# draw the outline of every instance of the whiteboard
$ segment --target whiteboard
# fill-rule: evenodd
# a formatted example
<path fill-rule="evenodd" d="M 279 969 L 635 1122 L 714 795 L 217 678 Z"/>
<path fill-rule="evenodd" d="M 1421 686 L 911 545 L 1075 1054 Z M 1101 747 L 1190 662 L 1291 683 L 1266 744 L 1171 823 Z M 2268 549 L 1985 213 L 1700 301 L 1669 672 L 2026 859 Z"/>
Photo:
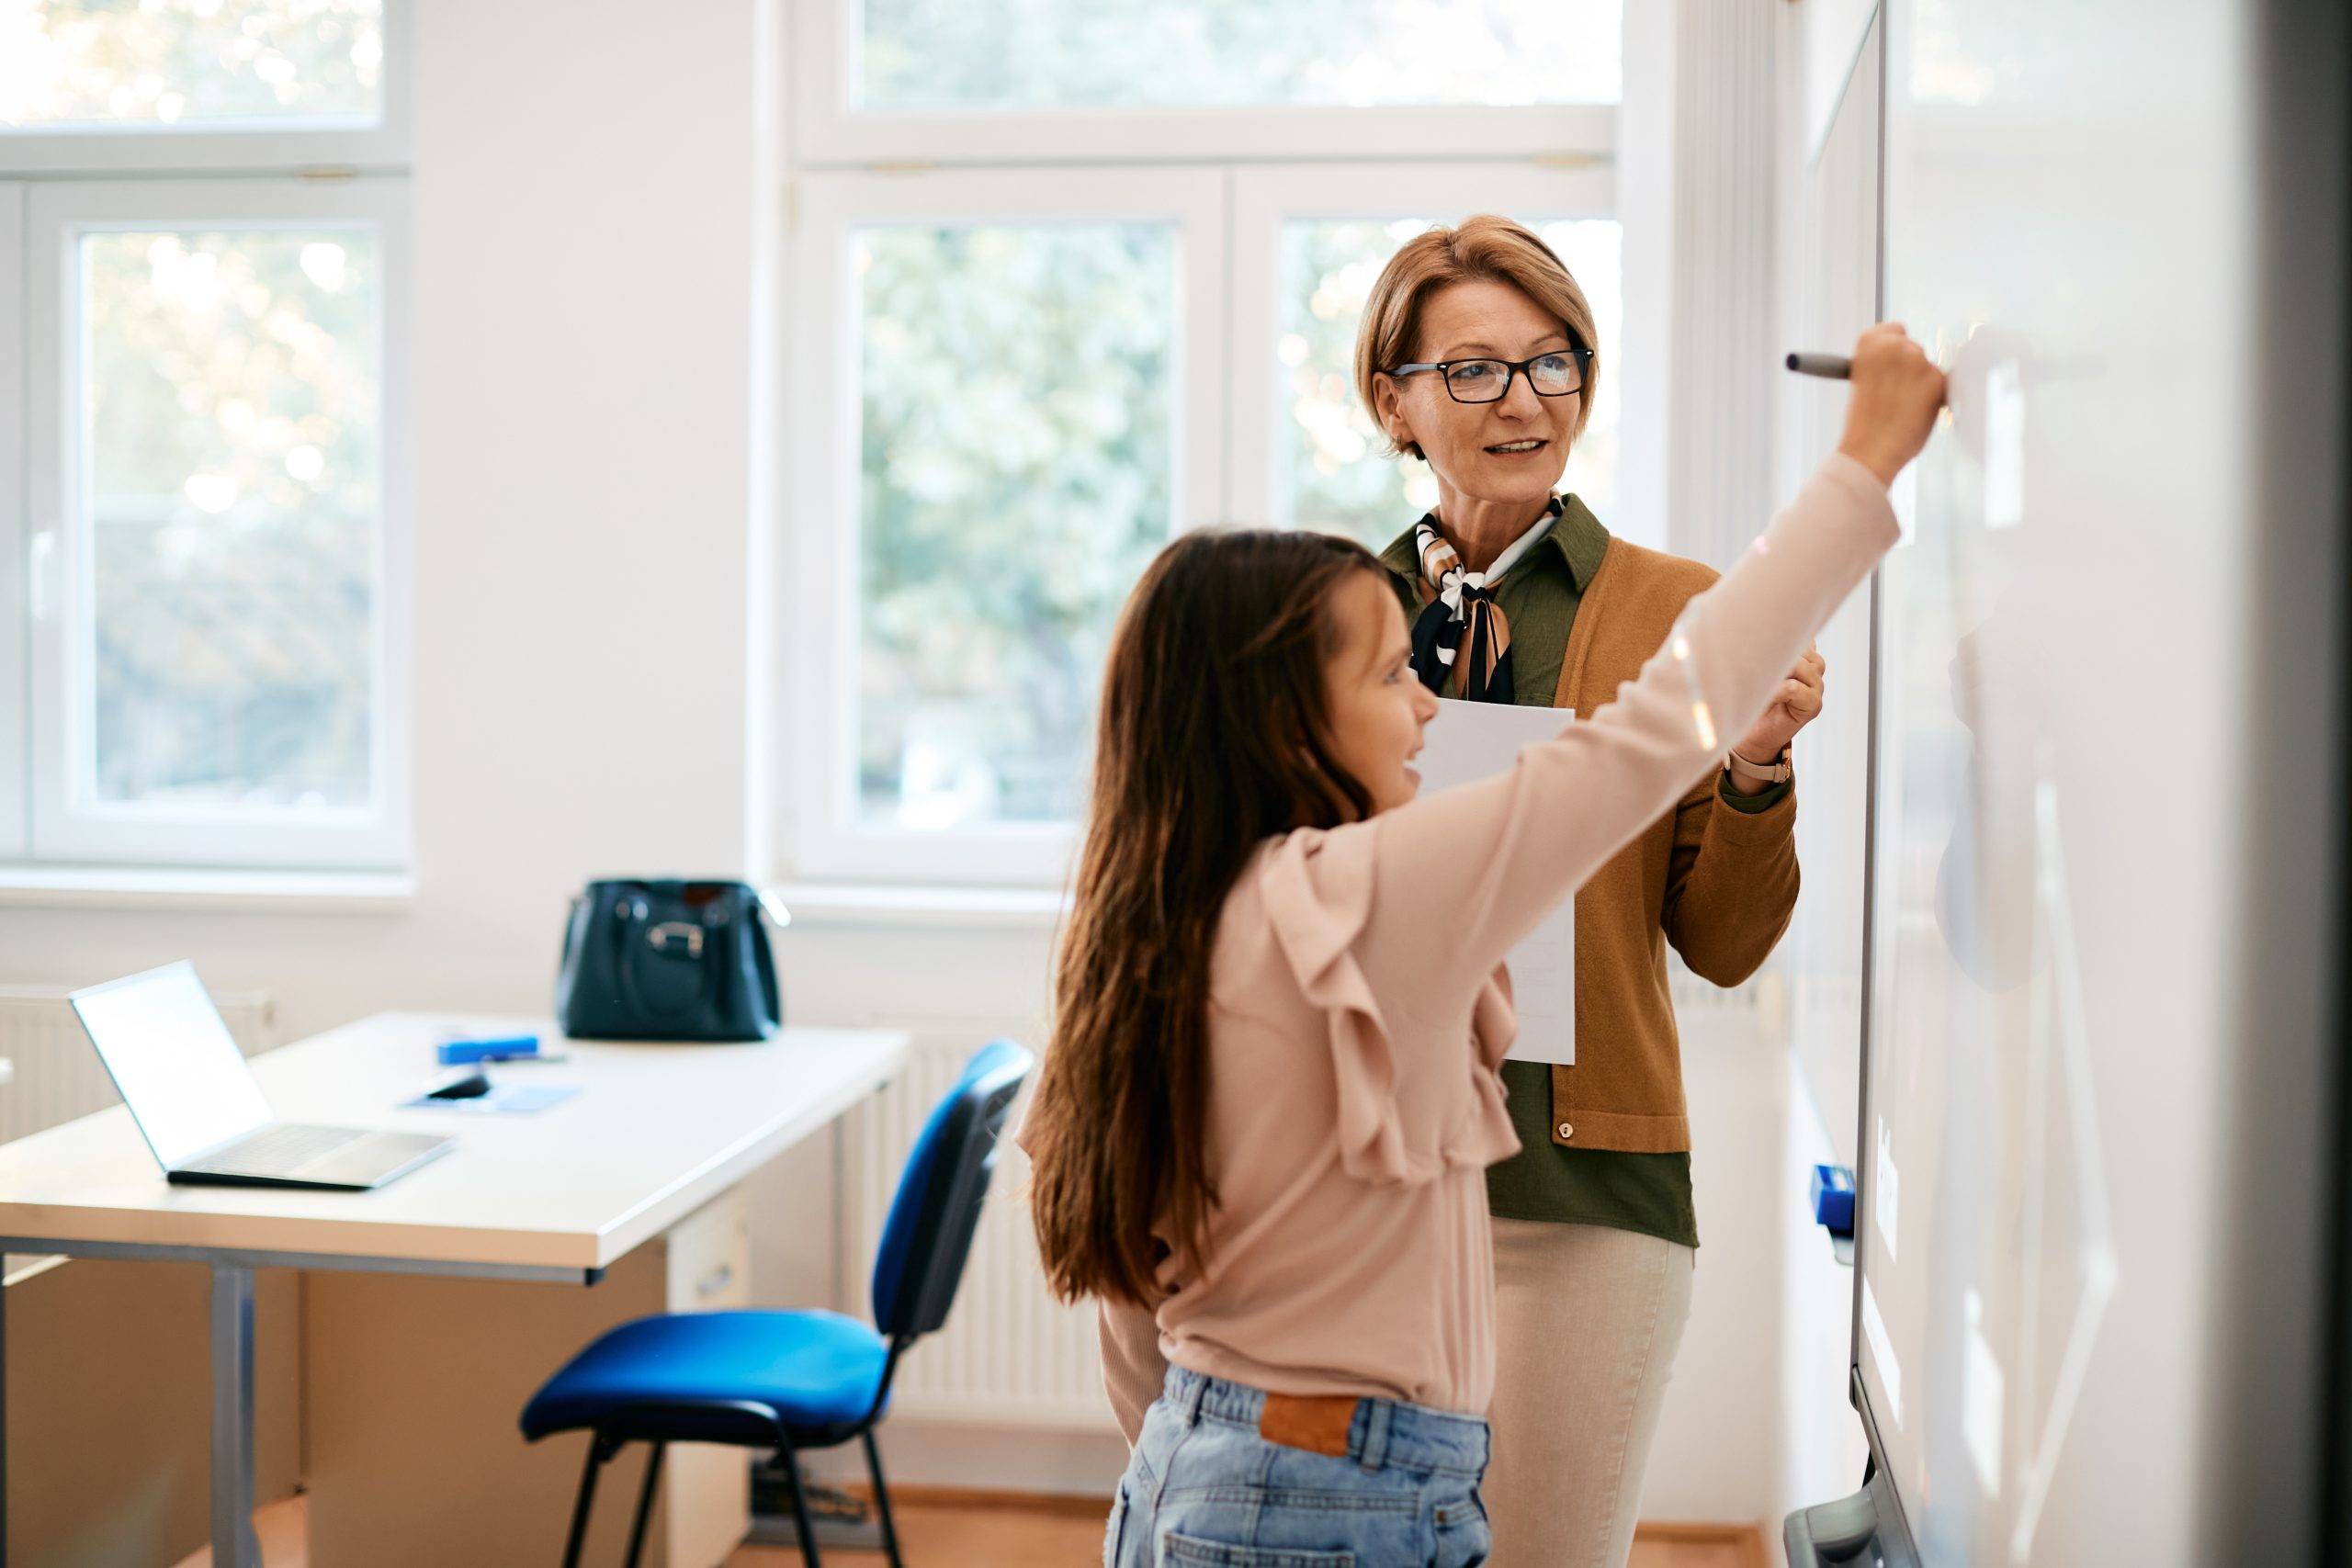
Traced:
<path fill-rule="evenodd" d="M 2265 849 L 2299 840 L 2328 865 L 2341 808 L 2280 785 L 2282 767 L 2341 777 L 2335 649 L 2336 609 L 2282 554 L 2275 423 L 2298 403 L 2256 348 L 2266 241 L 2293 233 L 2298 213 L 2267 210 L 2257 129 L 2271 84 L 2256 67 L 2251 9 L 2181 3 L 1890 0 L 1884 10 L 1886 305 L 1951 373 L 1951 413 L 1895 496 L 1906 536 L 1880 574 L 1867 1028 L 1860 1126 L 1855 1356 L 1860 1404 L 1923 1561 L 1932 1564 L 2301 1561 L 2252 1545 L 2301 1517 L 2249 1506 L 2265 1485 L 2296 1486 L 2319 1437 L 2310 1389 L 2323 1369 L 2308 1330 L 2323 1295 L 2312 1152 L 2324 1145 L 2324 1037 L 2278 1026 L 2335 984 L 2312 936 L 2327 926 L 2326 879 Z M 2341 542 L 2313 534 L 2314 563 Z"/>

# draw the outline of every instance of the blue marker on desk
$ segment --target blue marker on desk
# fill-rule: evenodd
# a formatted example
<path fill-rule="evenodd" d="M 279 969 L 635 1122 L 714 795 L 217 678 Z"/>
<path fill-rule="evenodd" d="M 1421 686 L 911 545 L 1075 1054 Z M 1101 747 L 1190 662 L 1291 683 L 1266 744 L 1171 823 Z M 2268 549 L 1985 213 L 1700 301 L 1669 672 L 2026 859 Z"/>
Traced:
<path fill-rule="evenodd" d="M 503 1037 L 448 1041 L 442 1043 L 435 1048 L 439 1064 L 446 1066 L 468 1066 L 493 1062 L 537 1059 L 541 1056 L 538 1037 L 535 1035 L 517 1035 Z"/>

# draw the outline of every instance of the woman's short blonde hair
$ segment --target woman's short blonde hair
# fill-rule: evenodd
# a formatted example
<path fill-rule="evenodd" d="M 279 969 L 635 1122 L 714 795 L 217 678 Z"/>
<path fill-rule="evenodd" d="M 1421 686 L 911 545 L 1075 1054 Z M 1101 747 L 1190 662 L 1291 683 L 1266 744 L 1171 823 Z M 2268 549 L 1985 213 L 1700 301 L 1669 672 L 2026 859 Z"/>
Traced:
<path fill-rule="evenodd" d="M 1396 366 L 1418 361 L 1421 319 L 1429 299 L 1448 285 L 1476 279 L 1512 285 L 1565 324 L 1573 342 L 1590 352 L 1572 440 L 1589 417 L 1601 367 L 1592 313 L 1582 290 L 1567 268 L 1537 234 L 1516 221 L 1495 215 L 1477 215 L 1453 228 L 1435 227 L 1408 241 L 1388 261 L 1371 291 L 1357 336 L 1354 362 L 1355 389 L 1365 409 L 1378 422 L 1374 378 Z M 1392 438 L 1386 451 L 1422 457 L 1418 444 L 1396 445 Z"/>

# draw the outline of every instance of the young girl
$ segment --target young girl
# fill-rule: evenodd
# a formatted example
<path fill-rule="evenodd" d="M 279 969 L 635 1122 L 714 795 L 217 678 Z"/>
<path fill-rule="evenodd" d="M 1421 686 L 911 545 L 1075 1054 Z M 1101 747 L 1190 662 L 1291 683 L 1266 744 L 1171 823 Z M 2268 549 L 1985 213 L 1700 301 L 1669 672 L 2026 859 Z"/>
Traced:
<path fill-rule="evenodd" d="M 1130 597 L 1106 667 L 1090 824 L 1057 976 L 1055 1031 L 1021 1141 L 1033 1158 L 1035 1232 L 1056 1292 L 1102 1302 L 1106 1380 L 1134 1453 L 1109 1521 L 1108 1563 L 1303 1567 L 1484 1562 L 1488 1538 L 1476 1487 L 1487 1458 L 1494 1285 L 1483 1169 L 1517 1147 L 1497 1070 L 1515 1032 L 1503 955 L 1587 876 L 1683 794 L 1763 708 L 1813 635 L 1897 537 L 1884 487 L 1927 440 L 1943 378 L 1897 326 L 1880 325 L 1860 340 L 1841 446 L 1740 565 L 1703 595 L 1619 701 L 1522 755 L 1511 773 L 1418 800 L 1413 758 L 1436 702 L 1413 673 L 1403 615 L 1372 556 L 1336 537 L 1262 532 L 1196 533 L 1164 550 Z"/>

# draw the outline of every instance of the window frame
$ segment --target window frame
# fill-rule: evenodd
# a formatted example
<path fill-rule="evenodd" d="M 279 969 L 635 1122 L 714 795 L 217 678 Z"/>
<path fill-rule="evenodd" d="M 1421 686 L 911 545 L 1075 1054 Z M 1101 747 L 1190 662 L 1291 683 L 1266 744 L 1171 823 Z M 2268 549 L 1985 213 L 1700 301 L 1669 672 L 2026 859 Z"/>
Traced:
<path fill-rule="evenodd" d="M 1074 825 L 998 823 L 935 832 L 878 827 L 860 820 L 856 779 L 858 702 L 859 359 L 855 286 L 850 276 L 850 237 L 860 226 L 927 223 L 988 225 L 1164 221 L 1173 226 L 1179 319 L 1174 322 L 1170 537 L 1223 517 L 1226 189 L 1217 171 L 1144 168 L 827 174 L 801 179 L 790 253 L 786 357 L 808 371 L 788 371 L 786 528 L 776 595 L 789 719 L 774 776 L 786 779 L 784 840 L 797 876 L 989 886 L 1054 884 L 1075 846 Z"/>
<path fill-rule="evenodd" d="M 849 11 L 859 0 L 802 0 L 792 7 L 792 92 L 796 141 L 805 168 L 911 162 L 944 165 L 1033 161 L 1072 164 L 1166 160 L 1222 163 L 1264 160 L 1267 147 L 1281 148 L 1280 161 L 1322 157 L 1366 161 L 1613 155 L 1619 104 L 1577 104 L 1494 107 L 1480 106 L 1181 107 L 887 111 L 854 107 L 858 31 Z"/>
<path fill-rule="evenodd" d="M 29 532 L 27 522 L 28 490 L 24 445 L 28 369 L 26 361 L 26 289 L 22 268 L 29 186 L 0 179 L 0 476 L 7 477 L 0 485 L 0 861 L 23 856 L 28 845 L 28 803 L 29 673 L 28 658 Z"/>
<path fill-rule="evenodd" d="M 405 867 L 413 839 L 411 630 L 413 582 L 408 378 L 410 250 L 405 178 L 368 176 L 323 183 L 281 179 L 44 182 L 31 187 L 26 215 L 27 479 L 25 525 L 31 541 L 47 536 L 45 578 L 15 600 L 27 608 L 31 658 L 28 693 L 28 810 L 22 812 L 28 859 L 43 863 L 371 869 Z M 89 541 L 75 534 L 82 458 L 74 441 L 84 392 L 77 355 L 82 320 L 73 253 L 80 235 L 150 225 L 187 229 L 373 228 L 381 251 L 381 503 L 375 536 L 374 699 L 370 755 L 375 808 L 306 820 L 270 808 L 108 807 L 77 798 L 74 784 L 89 673 L 80 663 L 79 619 Z"/>
<path fill-rule="evenodd" d="M 325 170 L 384 173 L 405 172 L 413 134 L 413 0 L 384 0 L 382 113 L 372 126 L 293 118 L 208 122 L 199 130 L 150 122 L 114 125 L 0 130 L 0 175 L 47 176 L 292 172 Z"/>

